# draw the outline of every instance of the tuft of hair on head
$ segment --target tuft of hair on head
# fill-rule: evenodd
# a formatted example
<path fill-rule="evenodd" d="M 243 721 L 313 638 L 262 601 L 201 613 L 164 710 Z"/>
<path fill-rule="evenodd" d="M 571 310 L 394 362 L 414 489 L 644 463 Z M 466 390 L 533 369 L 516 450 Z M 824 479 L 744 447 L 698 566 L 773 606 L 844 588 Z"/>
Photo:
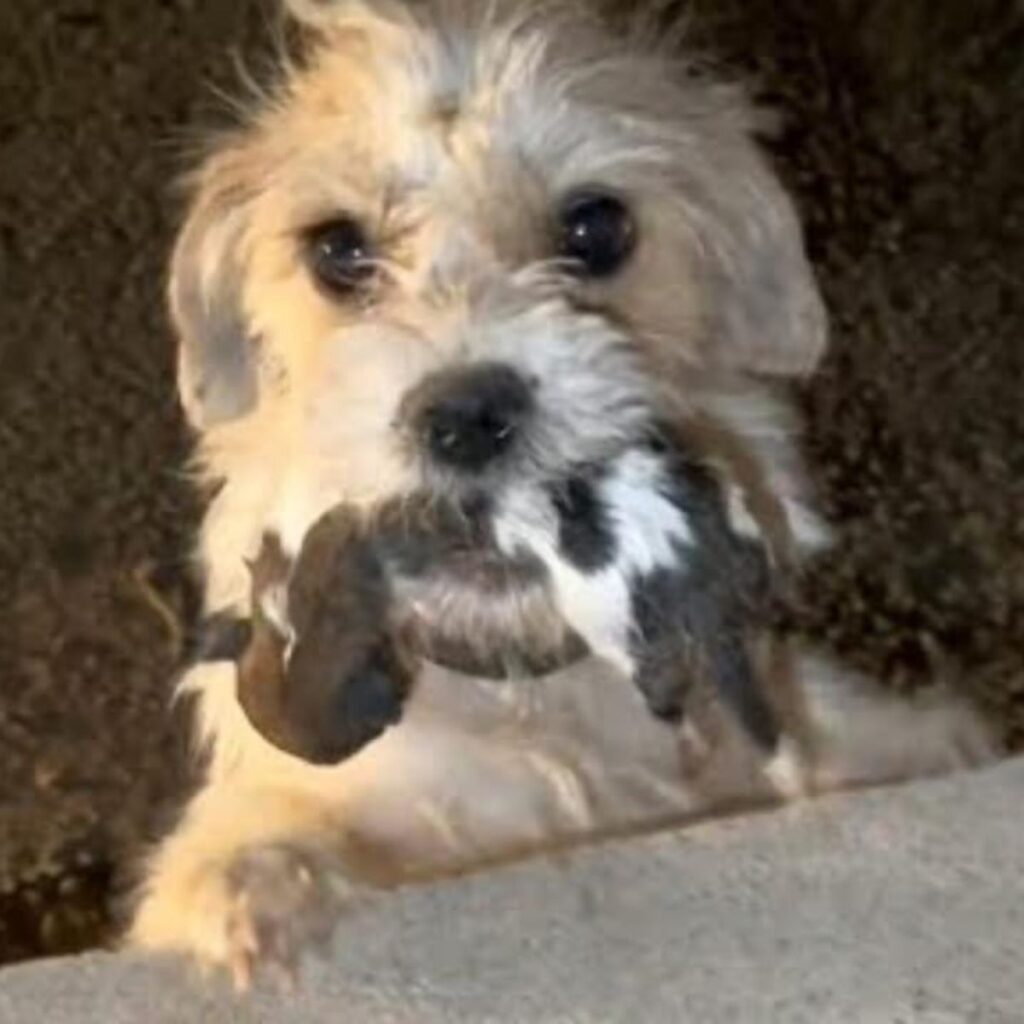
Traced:
<path fill-rule="evenodd" d="M 427 26 L 446 29 L 459 28 L 481 31 L 498 27 L 524 27 L 542 21 L 549 26 L 557 26 L 568 18 L 578 24 L 589 23 L 594 24 L 603 20 L 593 4 L 580 0 L 282 0 L 285 12 L 294 20 L 314 33 L 356 29 L 374 25 Z"/>

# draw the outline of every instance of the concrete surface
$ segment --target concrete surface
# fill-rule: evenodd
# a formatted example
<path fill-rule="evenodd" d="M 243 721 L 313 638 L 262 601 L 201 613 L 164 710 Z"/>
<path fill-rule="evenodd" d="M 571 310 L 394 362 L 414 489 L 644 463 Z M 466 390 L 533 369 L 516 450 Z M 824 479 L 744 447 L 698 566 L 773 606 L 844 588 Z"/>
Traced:
<path fill-rule="evenodd" d="M 753 817 L 734 819 L 580 851 L 560 861 L 539 860 L 476 877 L 386 895 L 343 925 L 330 963 L 311 965 L 300 993 L 286 998 L 269 989 L 243 1000 L 234 997 L 223 979 L 207 983 L 178 962 L 96 954 L 0 970 L 0 1024 L 180 1024 L 210 1021 L 375 1024 L 602 1022 L 699 1024 L 1017 1024 L 1024 1019 L 1024 898 L 1024 829 L 1020 819 L 1024 758 L 972 775 L 834 798 Z"/>

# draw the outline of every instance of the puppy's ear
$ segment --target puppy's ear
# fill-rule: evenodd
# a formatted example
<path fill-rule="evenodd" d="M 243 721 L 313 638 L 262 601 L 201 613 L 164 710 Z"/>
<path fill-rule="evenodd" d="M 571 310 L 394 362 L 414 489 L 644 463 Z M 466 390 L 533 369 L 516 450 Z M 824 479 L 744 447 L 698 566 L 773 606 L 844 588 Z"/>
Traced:
<path fill-rule="evenodd" d="M 704 300 L 709 356 L 720 365 L 754 373 L 784 376 L 805 375 L 817 366 L 827 342 L 826 312 L 804 247 L 802 231 L 794 206 L 771 167 L 746 131 L 714 144 L 691 183 L 691 224 L 698 238 L 697 271 Z"/>
<path fill-rule="evenodd" d="M 201 430 L 241 416 L 254 406 L 257 396 L 256 345 L 242 307 L 241 294 L 245 271 L 243 250 L 248 199 L 243 172 L 244 160 L 239 152 L 227 149 L 211 158 L 200 172 L 191 210 L 177 240 L 172 261 L 169 291 L 170 307 L 179 342 L 178 381 L 180 399 L 191 425 Z"/>

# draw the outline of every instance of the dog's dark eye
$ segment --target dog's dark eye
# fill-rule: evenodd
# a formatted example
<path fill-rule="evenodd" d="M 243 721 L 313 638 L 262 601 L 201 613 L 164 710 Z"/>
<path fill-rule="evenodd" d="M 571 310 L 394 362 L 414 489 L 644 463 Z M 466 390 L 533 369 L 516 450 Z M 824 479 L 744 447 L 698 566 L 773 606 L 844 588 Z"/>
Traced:
<path fill-rule="evenodd" d="M 570 269 L 581 276 L 604 277 L 613 274 L 625 264 L 634 249 L 636 238 L 635 223 L 625 203 L 614 195 L 593 191 L 584 191 L 572 195 L 563 203 L 560 213 L 560 255 L 568 261 Z"/>
<path fill-rule="evenodd" d="M 371 248 L 364 231 L 357 221 L 348 217 L 342 217 L 310 229 L 305 238 L 310 266 L 318 283 L 332 292 L 346 294 L 366 283 L 375 274 Z"/>

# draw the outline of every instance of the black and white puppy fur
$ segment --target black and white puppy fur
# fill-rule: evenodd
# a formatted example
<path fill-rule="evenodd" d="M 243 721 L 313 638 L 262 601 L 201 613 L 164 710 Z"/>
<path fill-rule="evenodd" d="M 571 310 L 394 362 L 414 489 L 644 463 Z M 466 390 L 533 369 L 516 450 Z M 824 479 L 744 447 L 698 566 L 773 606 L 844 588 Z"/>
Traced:
<path fill-rule="evenodd" d="M 583 645 L 567 642 L 562 661 L 588 651 L 612 663 L 641 690 L 654 716 L 680 726 L 692 688 L 701 681 L 720 696 L 767 759 L 769 774 L 785 793 L 798 788 L 797 766 L 790 751 L 779 752 L 779 719 L 758 681 L 748 647 L 766 620 L 773 575 L 765 545 L 738 535 L 729 521 L 720 485 L 676 429 L 652 427 L 647 436 L 604 464 L 581 466 L 564 479 L 519 483 L 492 494 L 470 492 L 458 505 L 444 496 L 418 493 L 367 514 L 346 506 L 329 511 L 307 534 L 294 568 L 288 566 L 276 537 L 268 537 L 254 566 L 253 626 L 239 650 L 239 699 L 251 722 L 270 742 L 312 763 L 335 763 L 352 755 L 398 721 L 423 655 L 462 670 L 511 676 L 558 667 L 552 658 L 539 666 L 507 637 L 485 664 L 433 638 L 416 610 L 425 579 L 457 575 L 463 562 L 488 556 L 506 588 L 547 587 L 557 613 Z M 511 366 L 477 367 L 476 375 L 511 376 Z"/>
<path fill-rule="evenodd" d="M 773 572 L 767 547 L 755 538 L 741 536 L 730 520 L 719 482 L 681 441 L 679 432 L 662 429 L 605 464 L 584 466 L 566 478 L 534 489 L 520 482 L 510 488 L 494 512 L 496 544 L 509 555 L 525 551 L 542 562 L 559 612 L 592 653 L 610 662 L 638 687 L 655 717 L 681 724 L 692 688 L 702 683 L 720 696 L 764 756 L 779 756 L 780 731 L 777 716 L 757 679 L 749 649 L 755 637 L 765 627 L 773 590 Z M 769 766 L 769 772 L 787 792 L 799 787 L 789 752 Z"/>

